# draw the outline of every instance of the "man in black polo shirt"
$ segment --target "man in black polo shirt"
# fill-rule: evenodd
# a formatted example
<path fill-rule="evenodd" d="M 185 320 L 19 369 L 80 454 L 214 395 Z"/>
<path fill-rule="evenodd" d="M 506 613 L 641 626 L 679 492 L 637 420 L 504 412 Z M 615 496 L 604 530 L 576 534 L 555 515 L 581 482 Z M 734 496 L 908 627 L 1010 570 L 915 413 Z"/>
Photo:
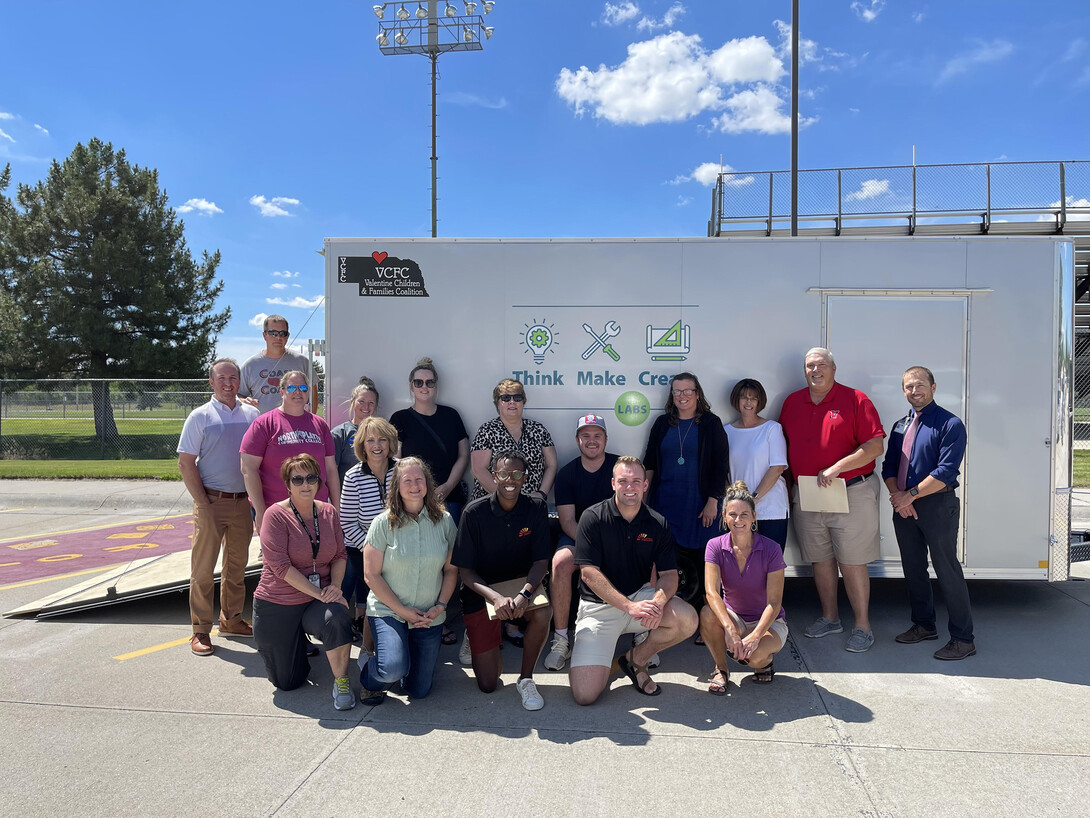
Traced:
<path fill-rule="evenodd" d="M 663 517 L 642 503 L 648 486 L 644 466 L 637 458 L 622 455 L 613 468 L 614 497 L 588 508 L 581 518 L 577 532 L 575 562 L 581 568 L 580 601 L 576 623 L 576 639 L 571 659 L 570 680 L 574 701 L 584 706 L 595 702 L 608 683 L 616 643 L 621 634 L 651 631 L 647 639 L 618 658 L 618 664 L 640 694 L 654 696 L 662 692 L 647 672 L 646 662 L 652 655 L 685 640 L 695 632 L 699 619 L 693 607 L 674 596 L 678 585 L 677 544 Z M 652 567 L 656 570 L 656 583 L 651 585 Z"/>
<path fill-rule="evenodd" d="M 526 479 L 526 465 L 522 455 L 511 450 L 497 454 L 491 474 L 496 488 L 494 493 L 471 502 L 463 512 L 451 561 L 460 571 L 464 618 L 471 651 L 473 671 L 480 691 L 490 693 L 495 690 L 502 670 L 501 631 L 504 621 L 521 618 L 528 620 L 523 643 L 521 671 L 516 686 L 526 710 L 538 710 L 544 704 L 533 679 L 533 671 L 549 632 L 551 609 L 548 605 L 532 610 L 526 610 L 548 569 L 551 553 L 547 507 L 543 500 L 520 494 Z M 498 584 L 522 578 L 523 582 L 518 590 L 507 589 L 506 594 L 496 590 Z M 490 619 L 486 599 L 495 610 L 495 619 Z"/>
<path fill-rule="evenodd" d="M 554 494 L 559 522 L 562 530 L 552 562 L 550 587 L 555 635 L 543 665 L 550 670 L 562 670 L 571 653 L 571 639 L 568 628 L 571 609 L 573 579 L 575 574 L 574 550 L 578 521 L 587 508 L 612 496 L 612 470 L 618 456 L 606 451 L 607 436 L 604 418 L 593 413 L 579 417 L 575 438 L 581 455 L 565 465 L 558 473 L 554 486 Z"/>

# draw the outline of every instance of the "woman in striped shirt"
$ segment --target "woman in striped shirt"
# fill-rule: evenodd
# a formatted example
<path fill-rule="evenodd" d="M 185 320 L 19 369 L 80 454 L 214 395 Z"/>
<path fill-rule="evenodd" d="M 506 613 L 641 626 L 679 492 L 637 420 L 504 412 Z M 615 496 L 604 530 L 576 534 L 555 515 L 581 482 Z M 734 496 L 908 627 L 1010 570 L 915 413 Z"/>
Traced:
<path fill-rule="evenodd" d="M 342 593 L 347 601 L 355 591 L 356 614 L 365 608 L 368 588 L 365 582 L 363 566 L 363 549 L 370 522 L 385 509 L 388 490 L 395 460 L 392 456 L 398 445 L 397 429 L 385 419 L 372 416 L 364 419 L 358 427 L 353 445 L 355 453 L 360 462 L 347 471 L 342 488 L 340 522 L 347 548 L 348 564 L 342 585 Z M 372 649 L 371 631 L 366 626 L 366 615 L 354 616 L 357 626 L 363 635 L 365 649 Z"/>

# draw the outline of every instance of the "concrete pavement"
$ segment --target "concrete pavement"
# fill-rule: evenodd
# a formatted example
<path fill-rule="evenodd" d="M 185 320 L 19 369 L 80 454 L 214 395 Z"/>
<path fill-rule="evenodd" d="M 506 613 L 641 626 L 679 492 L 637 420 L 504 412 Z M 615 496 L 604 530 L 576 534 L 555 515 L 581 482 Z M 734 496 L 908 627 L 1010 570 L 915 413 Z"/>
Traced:
<path fill-rule="evenodd" d="M 865 655 L 844 652 L 844 634 L 811 641 L 800 634 L 818 611 L 811 581 L 792 578 L 784 596 L 792 636 L 776 662 L 776 682 L 759 687 L 734 665 L 729 696 L 718 699 L 705 693 L 710 663 L 706 650 L 688 643 L 663 654 L 661 697 L 644 699 L 619 677 L 597 705 L 583 709 L 572 703 L 564 674 L 536 673 L 547 706 L 533 714 L 522 710 L 514 686 L 519 652 L 506 645 L 504 684 L 492 695 L 479 694 L 453 645 L 442 650 L 434 695 L 414 703 L 394 694 L 381 706 L 338 713 L 331 706 L 329 668 L 322 656 L 313 661 L 312 684 L 288 693 L 273 692 L 251 640 L 215 638 L 216 656 L 201 659 L 188 652 L 188 600 L 184 592 L 52 620 L 0 620 L 0 765 L 5 783 L 0 816 L 77 811 L 90 815 L 395 815 L 515 812 L 530 815 L 676 815 L 718 813 L 896 816 L 1086 814 L 1084 784 L 1090 771 L 1090 708 L 1086 707 L 1090 662 L 1090 582 L 972 582 L 979 655 L 962 662 L 943 663 L 930 658 L 942 641 L 902 647 L 891 638 L 909 624 L 901 581 L 875 580 L 871 610 L 878 644 Z M 188 506 L 181 483 L 85 485 L 0 481 L 0 521 L 10 537 L 85 524 L 81 519 L 178 513 Z M 3 611 L 64 586 L 0 587 Z"/>

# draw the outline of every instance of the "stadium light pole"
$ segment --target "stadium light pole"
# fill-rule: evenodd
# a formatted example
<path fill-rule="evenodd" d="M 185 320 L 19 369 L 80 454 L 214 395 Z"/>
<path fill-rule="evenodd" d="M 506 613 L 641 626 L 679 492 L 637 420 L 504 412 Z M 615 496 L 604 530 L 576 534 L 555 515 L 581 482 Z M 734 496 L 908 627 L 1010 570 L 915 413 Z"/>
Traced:
<path fill-rule="evenodd" d="M 373 11 L 379 20 L 379 33 L 376 38 L 381 53 L 385 55 L 414 54 L 427 56 L 431 64 L 431 195 L 432 237 L 437 237 L 437 62 L 440 54 L 457 51 L 475 51 L 483 49 L 482 40 L 491 39 L 493 28 L 485 25 L 483 17 L 475 12 L 481 6 L 485 15 L 491 13 L 495 4 L 494 0 L 459 0 L 459 5 L 464 6 L 464 15 L 450 0 L 442 0 L 442 11 L 440 0 L 414 0 L 403 2 L 399 1 L 373 5 Z M 388 10 L 392 19 L 387 19 Z"/>
<path fill-rule="evenodd" d="M 791 218 L 791 237 L 797 237 L 798 233 L 798 133 L 799 127 L 798 100 L 799 37 L 798 32 L 799 4 L 798 0 L 792 0 L 792 57 L 791 80 Z"/>

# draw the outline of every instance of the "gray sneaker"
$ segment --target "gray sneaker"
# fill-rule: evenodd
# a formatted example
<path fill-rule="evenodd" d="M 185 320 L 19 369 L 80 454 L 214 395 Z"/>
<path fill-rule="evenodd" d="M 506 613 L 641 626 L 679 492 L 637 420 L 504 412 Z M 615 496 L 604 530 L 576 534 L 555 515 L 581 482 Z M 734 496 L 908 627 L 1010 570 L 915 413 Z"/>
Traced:
<path fill-rule="evenodd" d="M 333 686 L 333 700 L 335 709 L 339 711 L 354 709 L 356 702 L 355 696 L 352 692 L 349 679 L 346 675 L 335 679 Z"/>
<path fill-rule="evenodd" d="M 811 624 L 804 631 L 806 637 L 813 638 L 821 638 L 826 636 L 843 632 L 843 628 L 840 620 L 830 620 L 824 617 L 820 617 Z"/>
<path fill-rule="evenodd" d="M 865 652 L 873 646 L 875 639 L 872 632 L 856 627 L 852 629 L 851 635 L 845 647 L 846 651 L 857 653 Z"/>
<path fill-rule="evenodd" d="M 570 640 L 559 634 L 554 634 L 554 638 L 549 652 L 544 661 L 544 666 L 548 669 L 554 671 L 559 671 L 563 669 L 571 654 Z"/>
<path fill-rule="evenodd" d="M 458 658 L 461 665 L 466 666 L 472 665 L 472 657 L 469 638 L 467 629 L 463 638 L 460 648 Z"/>

